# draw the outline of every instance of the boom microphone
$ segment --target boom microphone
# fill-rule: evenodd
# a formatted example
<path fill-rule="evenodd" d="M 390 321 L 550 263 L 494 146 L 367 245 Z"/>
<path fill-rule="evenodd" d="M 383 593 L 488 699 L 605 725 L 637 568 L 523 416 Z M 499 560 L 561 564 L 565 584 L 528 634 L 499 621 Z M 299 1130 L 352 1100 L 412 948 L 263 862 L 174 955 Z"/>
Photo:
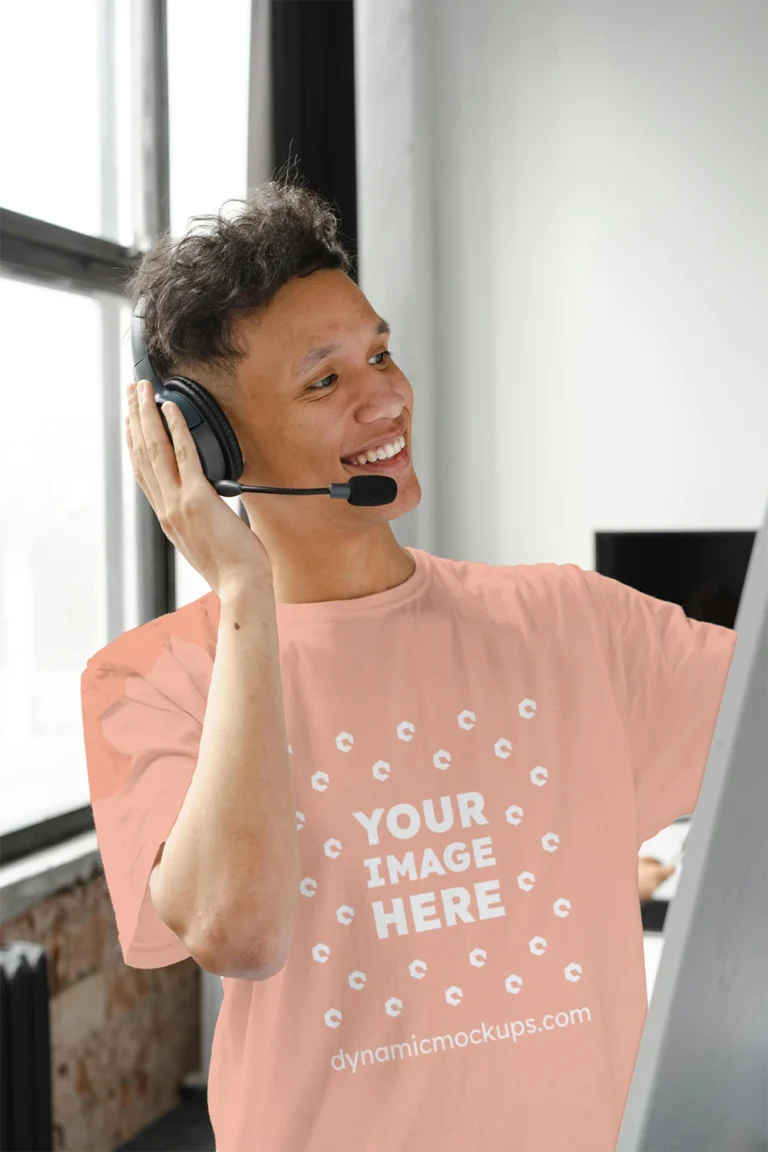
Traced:
<path fill-rule="evenodd" d="M 342 499 L 355 506 L 378 506 L 392 503 L 397 495 L 397 484 L 393 477 L 386 476 L 365 475 L 352 477 L 348 483 L 332 483 L 325 487 L 304 489 L 242 485 L 238 481 L 220 480 L 212 485 L 220 495 L 227 497 L 237 496 L 244 492 L 252 492 L 288 495 L 316 495 L 326 494 L 333 498 Z"/>

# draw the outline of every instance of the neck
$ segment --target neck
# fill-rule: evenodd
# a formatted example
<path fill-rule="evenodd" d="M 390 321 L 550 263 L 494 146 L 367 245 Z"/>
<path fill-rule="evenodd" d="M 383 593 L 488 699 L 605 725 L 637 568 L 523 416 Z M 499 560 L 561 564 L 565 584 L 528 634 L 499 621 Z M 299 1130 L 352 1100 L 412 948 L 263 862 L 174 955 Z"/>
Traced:
<path fill-rule="evenodd" d="M 316 537 L 294 537 L 271 532 L 267 526 L 254 521 L 251 510 L 247 508 L 251 523 L 265 547 L 270 558 L 276 603 L 310 603 L 357 598 L 383 591 L 401 584 L 413 574 L 416 565 L 414 559 L 397 541 L 388 522 L 351 533 L 338 534 L 326 529 Z"/>

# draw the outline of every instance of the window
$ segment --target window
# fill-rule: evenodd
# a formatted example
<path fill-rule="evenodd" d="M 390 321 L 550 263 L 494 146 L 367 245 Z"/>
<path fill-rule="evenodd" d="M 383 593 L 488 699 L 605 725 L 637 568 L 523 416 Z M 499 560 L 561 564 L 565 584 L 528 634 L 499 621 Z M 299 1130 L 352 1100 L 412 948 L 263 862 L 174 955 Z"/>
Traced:
<path fill-rule="evenodd" d="M 3 161 L 0 177 L 0 203 L 3 207 L 83 233 L 109 239 L 128 246 L 134 243 L 131 195 L 131 4 L 112 0 L 79 0 L 75 3 L 39 2 L 6 4 L 3 10 L 3 63 L 0 72 L 0 105 L 4 111 L 0 140 Z"/>
<path fill-rule="evenodd" d="M 82 0 L 76 5 L 41 4 L 12 6 L 3 18 L 6 50 L 0 82 L 0 99 L 16 113 L 3 119 L 0 229 L 6 274 L 0 280 L 0 307 L 10 338 L 4 343 L 7 419 L 4 425 L 0 477 L 9 499 L 2 501 L 2 564 L 0 568 L 0 781 L 3 797 L 0 826 L 4 862 L 90 826 L 80 705 L 80 675 L 89 656 L 138 620 L 135 498 L 125 476 L 133 480 L 122 442 L 123 397 L 119 384 L 127 369 L 119 333 L 131 317 L 122 285 L 139 255 L 134 242 L 144 225 L 137 212 L 137 196 L 152 174 L 135 141 L 143 110 L 134 106 L 136 59 L 134 6 L 111 0 Z"/>
<path fill-rule="evenodd" d="M 0 814 L 0 832 L 87 802 L 87 787 L 73 779 L 71 768 L 80 762 L 79 673 L 89 654 L 104 642 L 106 573 L 104 494 L 104 416 L 101 383 L 99 306 L 94 298 L 3 278 L 0 282 L 0 312 L 13 339 L 4 341 L 5 379 L 0 475 L 3 492 L 12 498 L 3 499 L 0 643 L 0 780 L 4 800 Z M 72 334 L 77 333 L 77 354 L 61 354 L 72 347 Z M 42 342 L 50 351 L 46 357 L 33 354 Z"/>
<path fill-rule="evenodd" d="M 247 194 L 251 0 L 229 0 L 213 22 L 204 0 L 159 0 L 139 5 L 123 0 L 80 0 L 74 5 L 51 1 L 8 6 L 3 21 L 5 51 L 0 86 L 4 109 L 0 181 L 1 313 L 4 320 L 5 415 L 0 446 L 0 763 L 0 848 L 3 864 L 92 827 L 82 728 L 80 677 L 88 658 L 119 634 L 206 592 L 202 579 L 170 546 L 135 481 L 124 442 L 125 384 L 134 377 L 130 339 L 131 307 L 123 286 L 132 268 L 163 226 L 179 236 L 192 216 L 219 212 L 226 201 Z M 180 568 L 174 603 L 169 600 L 173 565 Z"/>
<path fill-rule="evenodd" d="M 171 230 L 175 236 L 185 233 L 191 216 L 219 212 L 227 199 L 244 197 L 247 190 L 249 65 L 251 0 L 231 0 L 217 9 L 216 19 L 211 19 L 210 0 L 168 0 L 168 73 Z M 205 61 L 204 72 L 190 65 L 190 61 Z"/>

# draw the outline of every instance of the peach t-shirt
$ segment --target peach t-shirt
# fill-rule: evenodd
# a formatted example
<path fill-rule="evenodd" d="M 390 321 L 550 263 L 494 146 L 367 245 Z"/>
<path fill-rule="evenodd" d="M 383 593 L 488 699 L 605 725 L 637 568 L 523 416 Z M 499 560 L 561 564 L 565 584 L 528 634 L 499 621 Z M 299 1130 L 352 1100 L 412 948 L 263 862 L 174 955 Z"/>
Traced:
<path fill-rule="evenodd" d="M 615 1148 L 647 1009 L 637 866 L 639 845 L 696 806 L 736 638 L 733 630 L 688 619 L 682 609 L 573 564 L 494 566 L 413 550 L 415 574 L 393 589 L 354 600 L 277 606 L 281 666 L 301 863 L 300 898 L 288 960 L 279 974 L 260 983 L 226 977 L 210 1062 L 208 1099 L 218 1152 L 608 1152 Z M 84 738 L 97 836 L 126 963 L 141 968 L 164 967 L 189 956 L 185 947 L 157 916 L 147 890 L 155 854 L 174 826 L 195 768 L 215 654 L 220 602 L 212 593 L 123 634 L 93 656 L 82 676 Z"/>

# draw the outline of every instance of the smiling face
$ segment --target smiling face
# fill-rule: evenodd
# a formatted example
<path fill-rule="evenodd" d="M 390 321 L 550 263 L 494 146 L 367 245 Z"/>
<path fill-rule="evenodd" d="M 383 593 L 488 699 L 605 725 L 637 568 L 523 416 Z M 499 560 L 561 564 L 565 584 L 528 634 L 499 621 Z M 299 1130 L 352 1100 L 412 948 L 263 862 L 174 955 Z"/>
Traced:
<path fill-rule="evenodd" d="M 392 520 L 417 507 L 422 493 L 410 457 L 413 398 L 412 386 L 391 357 L 386 322 L 376 313 L 355 283 L 343 271 L 322 269 L 305 278 L 294 278 L 280 289 L 264 313 L 239 322 L 237 340 L 248 348 L 247 357 L 237 365 L 236 399 L 225 409 L 240 442 L 245 462 L 241 483 L 288 487 L 321 487 L 375 471 L 394 477 L 399 488 L 395 502 L 367 509 L 320 496 L 286 496 L 245 494 L 243 500 L 255 529 L 262 522 L 294 536 L 334 526 L 355 529 Z M 364 464 L 350 461 L 369 447 L 387 444 L 386 459 Z M 405 439 L 404 450 L 393 456 L 401 437 Z"/>

